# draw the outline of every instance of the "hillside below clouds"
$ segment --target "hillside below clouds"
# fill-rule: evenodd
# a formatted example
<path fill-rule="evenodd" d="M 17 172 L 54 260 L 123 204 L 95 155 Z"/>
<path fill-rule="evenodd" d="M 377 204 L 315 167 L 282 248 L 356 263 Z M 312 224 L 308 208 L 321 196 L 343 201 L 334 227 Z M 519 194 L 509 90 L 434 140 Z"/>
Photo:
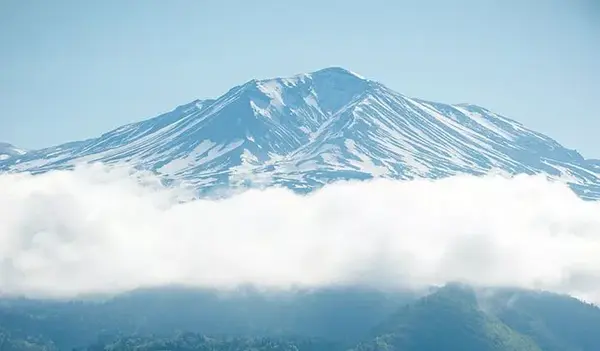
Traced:
<path fill-rule="evenodd" d="M 420 177 L 437 178 L 460 174 L 482 175 L 490 172 L 508 174 L 546 174 L 551 178 L 566 182 L 584 199 L 600 199 L 600 161 L 587 160 L 575 151 L 564 147 L 551 138 L 527 128 L 520 123 L 478 106 L 467 104 L 450 105 L 410 98 L 394 91 L 382 84 L 359 76 L 342 68 L 328 68 L 291 77 L 251 81 L 235 87 L 216 99 L 196 100 L 152 119 L 123 126 L 93 139 L 78 141 L 0 159 L 0 170 L 14 172 L 42 172 L 73 167 L 76 163 L 103 162 L 109 164 L 127 163 L 141 169 L 152 170 L 166 179 L 188 181 L 205 194 L 216 187 L 250 187 L 283 186 L 302 192 L 309 191 L 336 180 L 381 177 L 411 179 Z"/>

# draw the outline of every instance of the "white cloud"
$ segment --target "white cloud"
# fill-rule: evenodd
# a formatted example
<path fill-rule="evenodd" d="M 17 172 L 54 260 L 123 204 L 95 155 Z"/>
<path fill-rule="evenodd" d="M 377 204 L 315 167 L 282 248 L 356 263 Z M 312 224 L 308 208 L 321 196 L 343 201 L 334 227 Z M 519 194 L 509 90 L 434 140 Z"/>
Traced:
<path fill-rule="evenodd" d="M 83 293 L 124 291 L 138 287 L 175 283 L 222 288 L 248 283 L 268 288 L 284 288 L 295 285 L 313 287 L 335 284 L 365 284 L 384 287 L 416 287 L 453 281 L 461 281 L 478 285 L 540 288 L 600 301 L 600 203 L 582 201 L 564 185 L 550 182 L 541 177 L 521 176 L 515 178 L 462 176 L 438 180 L 349 182 L 330 185 L 308 196 L 296 195 L 286 190 L 249 191 L 224 200 L 198 200 L 182 203 L 176 197 L 188 194 L 182 189 L 167 190 L 147 181 L 143 185 L 129 172 L 95 166 L 40 175 L 0 174 L 0 292 L 12 294 L 73 295 Z"/>

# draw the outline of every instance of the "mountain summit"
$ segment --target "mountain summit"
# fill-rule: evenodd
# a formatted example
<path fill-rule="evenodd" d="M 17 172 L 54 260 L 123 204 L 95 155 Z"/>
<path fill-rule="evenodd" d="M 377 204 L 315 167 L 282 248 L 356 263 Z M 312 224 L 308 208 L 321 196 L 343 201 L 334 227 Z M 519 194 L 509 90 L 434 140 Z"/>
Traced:
<path fill-rule="evenodd" d="M 367 179 L 375 177 L 386 177 L 399 179 L 437 178 L 460 174 L 482 175 L 490 172 L 540 174 L 568 183 L 583 199 L 600 199 L 600 168 L 597 161 L 587 160 L 575 151 L 564 147 L 551 138 L 527 128 L 520 123 L 478 106 L 469 104 L 444 104 L 407 97 L 375 81 L 369 80 L 340 67 L 331 67 L 317 71 L 286 78 L 254 80 L 235 87 L 216 99 L 196 100 L 152 119 L 123 126 L 93 139 L 73 142 L 12 157 L 0 162 L 0 170 L 15 172 L 43 172 L 55 169 L 65 169 L 82 162 L 127 163 L 142 169 L 151 170 L 169 180 L 184 180 L 193 184 L 202 192 L 208 192 L 216 186 L 248 186 L 263 187 L 277 185 L 305 192 L 339 179 Z"/>
<path fill-rule="evenodd" d="M 24 155 L 27 151 L 17 148 L 9 143 L 1 142 L 0 143 L 0 161 L 2 161 L 6 160 L 15 156 L 20 156 Z"/>

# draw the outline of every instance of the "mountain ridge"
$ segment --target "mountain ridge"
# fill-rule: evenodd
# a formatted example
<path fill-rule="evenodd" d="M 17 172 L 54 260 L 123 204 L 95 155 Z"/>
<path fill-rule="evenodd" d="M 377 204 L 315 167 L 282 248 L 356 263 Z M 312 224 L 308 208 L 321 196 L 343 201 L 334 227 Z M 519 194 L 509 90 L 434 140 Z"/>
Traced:
<path fill-rule="evenodd" d="M 553 139 L 530 129 L 516 121 L 471 103 L 445 104 L 405 96 L 378 82 L 364 78 L 342 67 L 330 67 L 310 73 L 299 74 L 285 78 L 255 79 L 234 87 L 215 99 L 198 99 L 150 119 L 125 125 L 91 139 L 73 142 L 30 152 L 0 161 L 0 171 L 38 173 L 56 169 L 68 169 L 79 163 L 100 162 L 111 164 L 125 163 L 140 169 L 151 170 L 167 180 L 185 181 L 192 184 L 202 193 L 208 193 L 216 187 L 258 187 L 281 186 L 302 192 L 311 191 L 333 181 L 382 177 L 398 179 L 430 178 L 434 179 L 459 174 L 483 175 L 492 172 L 506 174 L 546 174 L 549 178 L 565 182 L 583 199 L 600 199 L 600 161 L 586 159 L 576 151 L 565 147 Z"/>
<path fill-rule="evenodd" d="M 9 143 L 4 142 L 0 142 L 0 162 L 3 161 L 7 160 L 13 157 L 18 156 L 24 155 L 27 151 L 23 149 L 18 148 L 13 145 Z"/>
<path fill-rule="evenodd" d="M 600 326 L 600 309 L 575 298 L 541 291 L 506 288 L 478 287 L 455 283 L 449 283 L 420 292 L 390 292 L 349 288 L 289 292 L 272 294 L 250 289 L 224 294 L 218 291 L 160 288 L 131 292 L 106 299 L 92 299 L 63 301 L 16 299 L 0 299 L 0 349 L 5 350 L 278 350 L 349 351 L 404 350 L 525 351 L 595 351 L 600 340 L 597 330 Z"/>

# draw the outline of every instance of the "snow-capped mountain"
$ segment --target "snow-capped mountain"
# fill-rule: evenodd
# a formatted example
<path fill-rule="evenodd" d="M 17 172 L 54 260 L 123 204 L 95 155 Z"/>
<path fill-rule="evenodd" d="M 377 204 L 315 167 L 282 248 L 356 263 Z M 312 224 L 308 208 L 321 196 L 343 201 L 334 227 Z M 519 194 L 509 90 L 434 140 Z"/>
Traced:
<path fill-rule="evenodd" d="M 20 149 L 8 143 L 2 142 L 0 142 L 0 161 L 8 160 L 8 159 L 16 156 L 20 156 L 25 155 L 26 151 L 22 149 Z"/>
<path fill-rule="evenodd" d="M 93 139 L 69 143 L 20 155 L 0 162 L 0 170 L 39 172 L 67 168 L 82 162 L 128 163 L 140 168 L 151 170 L 170 180 L 186 180 L 203 192 L 219 187 L 255 186 L 260 187 L 278 185 L 301 191 L 309 191 L 329 182 L 341 179 L 365 179 L 376 177 L 407 179 L 418 177 L 436 178 L 465 173 L 480 175 L 491 172 L 545 174 L 552 178 L 567 182 L 582 198 L 600 199 L 600 161 L 585 159 L 576 151 L 563 147 L 553 139 L 529 129 L 520 123 L 475 105 L 465 104 L 448 105 L 407 97 L 392 90 L 380 83 L 363 78 L 345 69 L 334 67 L 292 77 L 250 81 L 234 88 L 216 99 L 196 100 L 152 119 L 123 126 Z"/>

